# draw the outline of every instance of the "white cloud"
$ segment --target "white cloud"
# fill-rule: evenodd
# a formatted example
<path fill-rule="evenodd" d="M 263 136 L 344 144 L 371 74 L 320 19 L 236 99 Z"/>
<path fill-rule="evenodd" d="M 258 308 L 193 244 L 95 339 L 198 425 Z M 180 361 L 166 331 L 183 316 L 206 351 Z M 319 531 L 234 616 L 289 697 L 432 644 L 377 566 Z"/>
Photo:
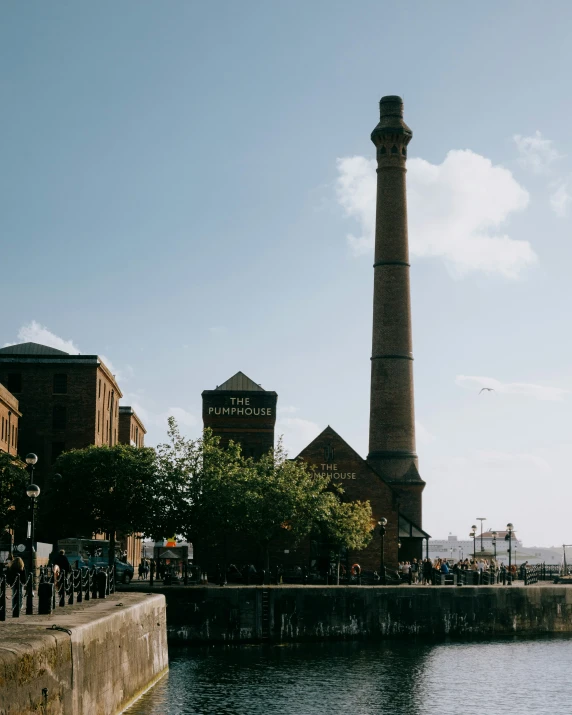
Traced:
<path fill-rule="evenodd" d="M 417 157 L 408 161 L 408 208 L 410 251 L 414 257 L 438 257 L 444 259 L 453 274 L 460 277 L 472 271 L 500 274 L 507 278 L 517 278 L 524 269 L 536 261 L 536 255 L 528 242 L 514 239 L 502 231 L 502 227 L 512 213 L 524 210 L 529 203 L 529 194 L 514 178 L 510 171 L 500 166 L 494 166 L 490 160 L 469 150 L 455 150 L 448 153 L 442 164 L 435 165 Z M 348 240 L 355 255 L 372 252 L 374 242 L 376 195 L 376 163 L 360 156 L 338 159 L 337 199 L 347 215 L 357 220 L 361 228 L 361 236 L 348 235 Z"/>
<path fill-rule="evenodd" d="M 315 422 L 297 417 L 282 417 L 277 421 L 276 430 L 276 435 L 283 435 L 284 439 L 284 445 L 290 456 L 294 457 L 300 453 L 320 432 L 320 428 Z"/>
<path fill-rule="evenodd" d="M 33 319 L 31 322 L 22 326 L 19 330 L 17 336 L 17 343 L 33 342 L 58 349 L 71 354 L 79 354 L 79 350 L 72 340 L 66 340 L 51 332 L 47 327 L 43 326 Z M 5 347 L 13 344 L 15 343 L 6 343 Z"/>
<path fill-rule="evenodd" d="M 287 406 L 282 406 L 278 408 L 278 413 L 281 414 L 291 414 L 295 413 L 299 411 L 299 408 L 291 405 L 285 405 Z"/>
<path fill-rule="evenodd" d="M 211 334 L 218 335 L 222 335 L 227 333 L 229 329 L 225 326 L 214 326 L 209 328 L 209 332 L 211 332 Z"/>
<path fill-rule="evenodd" d="M 477 393 L 484 387 L 493 388 L 496 393 L 518 395 L 529 397 L 545 401 L 562 401 L 565 395 L 568 391 L 561 388 L 525 383 L 504 383 L 493 378 L 477 376 L 468 376 L 460 375 L 455 378 L 455 383 L 462 387 L 473 390 Z M 494 393 L 487 392 L 482 394 L 483 399 L 494 398 Z"/>
<path fill-rule="evenodd" d="M 166 424 L 168 417 L 173 416 L 180 426 L 191 427 L 197 425 L 198 421 L 196 417 L 191 413 L 183 408 L 177 407 L 169 407 L 164 414 L 159 416 L 158 421 Z"/>
<path fill-rule="evenodd" d="M 557 216 L 563 218 L 567 216 L 569 205 L 572 200 L 572 196 L 569 189 L 569 185 L 567 181 L 564 181 L 557 186 L 550 197 L 550 204 L 552 209 Z"/>
<path fill-rule="evenodd" d="M 526 137 L 519 135 L 514 135 L 513 138 L 515 142 L 520 156 L 519 161 L 522 166 L 536 173 L 544 173 L 548 171 L 551 164 L 562 156 L 553 146 L 554 142 L 543 137 L 540 131 L 537 130 L 534 135 Z"/>

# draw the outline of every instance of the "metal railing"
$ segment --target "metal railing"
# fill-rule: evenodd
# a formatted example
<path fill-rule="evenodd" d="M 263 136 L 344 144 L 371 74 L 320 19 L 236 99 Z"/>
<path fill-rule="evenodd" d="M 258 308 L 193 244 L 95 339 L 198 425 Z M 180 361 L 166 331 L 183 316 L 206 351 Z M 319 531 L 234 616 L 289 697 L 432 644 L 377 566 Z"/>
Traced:
<path fill-rule="evenodd" d="M 10 618 L 18 618 L 22 615 L 48 614 L 57 608 L 107 596 L 116 592 L 116 578 L 115 567 L 105 567 L 72 569 L 68 572 L 55 570 L 51 567 L 40 567 L 36 590 L 32 573 L 23 578 L 17 574 L 11 583 L 8 582 L 9 574 L 0 575 L 0 622 Z"/>

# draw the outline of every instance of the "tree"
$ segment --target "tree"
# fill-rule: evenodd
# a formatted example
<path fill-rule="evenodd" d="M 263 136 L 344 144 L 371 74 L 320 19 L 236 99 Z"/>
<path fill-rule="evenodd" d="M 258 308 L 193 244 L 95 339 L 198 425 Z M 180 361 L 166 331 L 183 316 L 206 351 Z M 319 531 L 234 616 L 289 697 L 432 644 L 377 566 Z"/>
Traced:
<path fill-rule="evenodd" d="M 336 498 L 330 508 L 329 512 L 320 524 L 320 530 L 327 543 L 336 549 L 337 555 L 337 582 L 339 586 L 340 570 L 340 554 L 342 549 L 360 550 L 366 547 L 371 540 L 374 527 L 370 502 L 355 501 L 347 502 L 340 501 Z"/>
<path fill-rule="evenodd" d="M 83 449 L 64 452 L 56 461 L 53 471 L 61 476 L 51 479 L 49 497 L 46 501 L 43 512 L 44 522 L 56 523 L 59 533 L 90 538 L 93 533 L 108 533 L 110 542 L 109 549 L 109 562 L 113 564 L 117 530 L 127 535 L 136 532 L 150 534 L 154 532 L 156 508 L 161 492 L 155 449 L 114 444 L 114 446 L 91 446 Z"/>
<path fill-rule="evenodd" d="M 243 530 L 253 538 L 260 546 L 264 555 L 264 568 L 269 569 L 269 544 L 287 530 L 291 532 L 296 543 L 309 534 L 315 524 L 327 518 L 336 500 L 335 494 L 328 490 L 329 478 L 314 471 L 303 460 L 289 460 L 280 440 L 277 449 L 263 456 L 259 461 L 247 460 L 242 474 L 241 493 L 244 515 Z"/>
<path fill-rule="evenodd" d="M 0 451 L 0 533 L 20 526 L 25 522 L 27 510 L 29 509 L 31 500 L 26 496 L 26 488 L 29 481 L 25 464 L 16 457 Z"/>

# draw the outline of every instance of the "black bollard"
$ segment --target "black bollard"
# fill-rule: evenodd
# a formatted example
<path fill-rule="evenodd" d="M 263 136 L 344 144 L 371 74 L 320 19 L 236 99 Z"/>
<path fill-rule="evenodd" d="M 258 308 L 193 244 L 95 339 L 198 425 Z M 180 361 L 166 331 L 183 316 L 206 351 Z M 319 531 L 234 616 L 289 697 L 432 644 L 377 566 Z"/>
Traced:
<path fill-rule="evenodd" d="M 101 599 L 106 599 L 107 583 L 107 573 L 101 569 L 96 575 L 95 579 L 97 586 L 97 597 Z"/>
<path fill-rule="evenodd" d="M 52 583 L 46 582 L 41 582 L 38 587 L 38 614 L 51 614 L 53 609 L 54 587 Z"/>
<path fill-rule="evenodd" d="M 97 599 L 98 595 L 97 582 L 97 573 L 94 568 L 91 574 L 91 578 L 92 596 L 93 599 Z"/>

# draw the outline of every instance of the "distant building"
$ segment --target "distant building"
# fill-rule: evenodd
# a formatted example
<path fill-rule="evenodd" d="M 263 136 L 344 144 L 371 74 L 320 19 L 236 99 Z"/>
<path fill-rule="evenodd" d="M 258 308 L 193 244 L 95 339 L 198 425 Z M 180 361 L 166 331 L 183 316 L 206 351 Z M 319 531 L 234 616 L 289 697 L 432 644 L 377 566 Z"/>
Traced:
<path fill-rule="evenodd" d="M 18 400 L 4 386 L 0 384 L 0 450 L 8 453 L 14 455 L 18 454 L 18 423 L 21 416 Z"/>
<path fill-rule="evenodd" d="M 22 414 L 19 424 L 19 451 L 22 456 L 31 451 L 39 455 L 35 473 L 41 486 L 51 465 L 63 451 L 75 448 L 84 448 L 90 445 L 116 444 L 119 440 L 119 400 L 122 394 L 113 374 L 97 355 L 74 355 L 40 344 L 29 342 L 10 346 L 0 349 L 0 382 L 19 400 L 19 409 Z"/>
<path fill-rule="evenodd" d="M 146 430 L 141 420 L 131 406 L 119 406 L 119 443 L 139 447 L 144 446 L 144 437 Z"/>
<path fill-rule="evenodd" d="M 459 540 L 457 536 L 450 534 L 447 539 L 430 539 L 429 544 L 429 555 L 430 559 L 445 558 L 455 561 L 468 558 L 472 559 L 474 550 L 477 557 L 488 558 L 496 552 L 491 532 L 483 532 L 483 546 L 482 551 L 480 534 L 477 535 L 475 542 L 471 539 Z M 508 555 L 509 541 L 505 541 L 506 531 L 498 531 L 496 538 L 496 550 L 497 558 L 501 561 L 508 561 Z M 517 539 L 516 532 L 513 532 L 512 541 L 513 558 L 515 550 L 521 551 L 523 549 L 521 541 Z"/>

